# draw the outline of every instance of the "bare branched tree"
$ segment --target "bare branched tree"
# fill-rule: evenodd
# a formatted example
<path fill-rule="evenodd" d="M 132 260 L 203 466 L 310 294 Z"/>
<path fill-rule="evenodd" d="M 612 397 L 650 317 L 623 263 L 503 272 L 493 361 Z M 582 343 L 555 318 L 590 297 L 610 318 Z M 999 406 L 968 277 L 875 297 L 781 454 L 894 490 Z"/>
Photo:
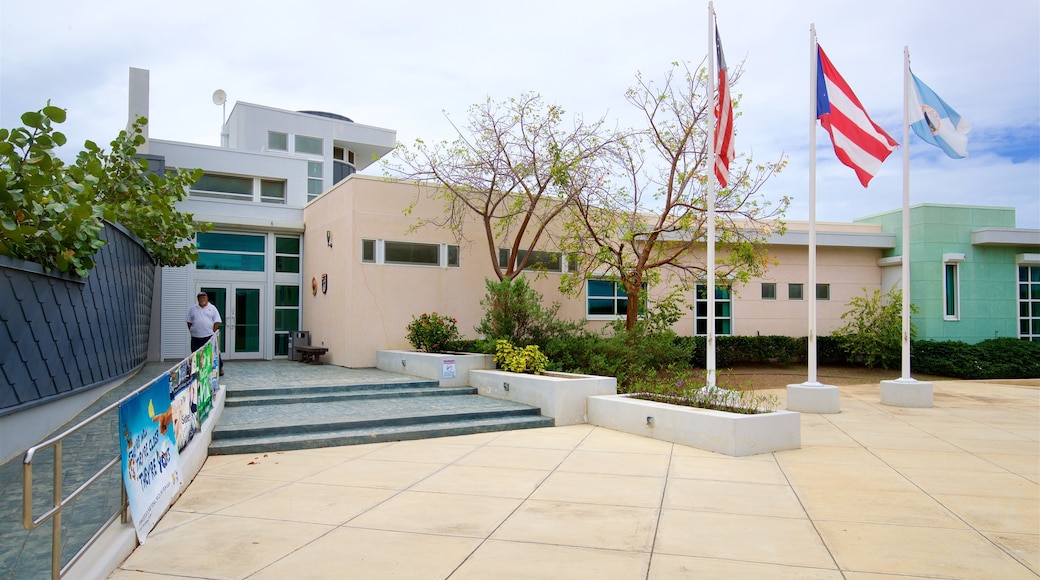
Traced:
<path fill-rule="evenodd" d="M 574 293 L 592 272 L 617 280 L 627 294 L 626 329 L 632 329 L 638 319 L 644 283 L 654 283 L 665 271 L 677 277 L 676 291 L 688 293 L 698 281 L 705 279 L 707 264 L 693 259 L 693 250 L 704 247 L 707 235 L 707 189 L 710 151 L 707 137 L 713 88 L 702 67 L 695 75 L 688 66 L 675 62 L 659 86 L 637 73 L 635 86 L 626 91 L 626 99 L 640 111 L 646 127 L 629 133 L 612 145 L 612 180 L 584 189 L 572 209 L 564 250 L 580 257 L 580 269 L 565 276 L 565 285 Z M 746 280 L 762 272 L 768 260 L 761 240 L 772 230 L 783 230 L 781 218 L 789 203 L 785 196 L 775 206 L 761 196 L 760 188 L 787 164 L 783 154 L 777 162 L 755 165 L 748 155 L 738 155 L 731 166 L 729 187 L 716 192 L 717 244 L 726 251 L 716 265 L 718 275 Z M 736 84 L 742 71 L 738 68 L 730 83 Z"/>
<path fill-rule="evenodd" d="M 467 125 L 461 128 L 452 123 L 459 136 L 453 141 L 430 145 L 418 139 L 412 148 L 401 146 L 396 149 L 389 171 L 393 176 L 438 185 L 445 204 L 444 214 L 431 218 L 420 218 L 415 227 L 430 225 L 450 228 L 461 242 L 465 238 L 463 224 L 475 218 L 481 223 L 490 258 L 499 280 L 514 278 L 530 265 L 537 249 L 556 245 L 556 228 L 548 227 L 579 199 L 589 185 L 606 180 L 607 169 L 603 160 L 617 136 L 607 129 L 603 118 L 589 124 L 577 115 L 568 127 L 564 110 L 556 105 L 547 105 L 538 94 L 525 94 L 502 102 L 488 101 L 470 107 Z M 509 258 L 504 266 L 499 263 L 498 248 L 509 248 Z"/>

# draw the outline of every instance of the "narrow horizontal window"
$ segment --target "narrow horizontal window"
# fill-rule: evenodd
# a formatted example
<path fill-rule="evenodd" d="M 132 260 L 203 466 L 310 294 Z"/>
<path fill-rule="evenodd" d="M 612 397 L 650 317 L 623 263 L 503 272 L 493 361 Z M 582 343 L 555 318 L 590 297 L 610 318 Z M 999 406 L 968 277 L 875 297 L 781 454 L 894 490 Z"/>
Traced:
<path fill-rule="evenodd" d="M 298 153 L 313 155 L 323 155 L 323 139 L 298 135 L 295 138 L 295 152 Z"/>

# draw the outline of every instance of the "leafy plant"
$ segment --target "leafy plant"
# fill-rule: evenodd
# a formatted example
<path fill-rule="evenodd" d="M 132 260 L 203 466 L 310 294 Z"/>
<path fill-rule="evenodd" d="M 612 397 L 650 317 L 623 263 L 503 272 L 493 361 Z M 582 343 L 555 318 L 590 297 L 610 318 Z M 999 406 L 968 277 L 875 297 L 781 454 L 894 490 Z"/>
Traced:
<path fill-rule="evenodd" d="M 56 149 L 66 144 L 67 138 L 54 127 L 66 120 L 66 111 L 49 103 L 41 109 L 21 115 L 23 126 L 8 130 L 0 128 L 0 220 L 0 254 L 37 263 L 44 267 L 85 277 L 94 266 L 93 256 L 104 243 L 100 236 L 103 219 L 120 223 L 140 239 L 158 265 L 183 266 L 197 258 L 195 246 L 181 243 L 193 237 L 196 231 L 206 231 L 211 226 L 192 223 L 192 215 L 177 211 L 174 205 L 186 195 L 186 188 L 202 174 L 197 171 L 182 171 L 167 178 L 148 172 L 146 162 L 136 157 L 136 149 L 145 142 L 141 128 L 148 121 L 140 117 L 128 131 L 122 131 L 111 144 L 112 150 L 107 153 L 88 140 L 72 165 L 67 165 L 56 155 Z"/>
<path fill-rule="evenodd" d="M 548 358 L 539 349 L 537 345 L 528 345 L 522 348 L 514 346 L 508 340 L 497 340 L 496 345 L 496 351 L 493 358 L 494 362 L 500 365 L 503 370 L 519 373 L 527 373 L 539 375 L 543 373 L 548 363 Z"/>
<path fill-rule="evenodd" d="M 434 311 L 433 313 L 424 313 L 418 317 L 414 317 L 407 327 L 407 339 L 412 346 L 418 350 L 429 352 L 442 352 L 449 341 L 459 340 L 460 335 L 457 329 L 457 320 L 452 317 L 439 315 Z"/>
<path fill-rule="evenodd" d="M 779 399 L 774 395 L 759 395 L 750 389 L 727 388 L 719 386 L 705 386 L 702 377 L 686 370 L 640 379 L 634 385 L 633 398 L 671 404 L 745 414 L 755 414 L 773 412 L 779 405 Z"/>
<path fill-rule="evenodd" d="M 888 369 L 901 360 L 902 321 L 902 291 L 896 287 L 884 294 L 876 288 L 871 296 L 864 287 L 865 295 L 853 297 L 849 302 L 850 310 L 842 314 L 841 318 L 847 323 L 833 333 L 840 347 L 848 353 L 850 362 L 857 362 L 860 358 L 868 368 L 878 367 Z M 910 338 L 916 337 L 916 330 L 911 323 Z M 917 313 L 917 308 L 911 304 L 911 313 Z"/>
<path fill-rule="evenodd" d="M 487 293 L 480 303 L 485 313 L 475 330 L 489 340 L 496 341 L 502 339 L 518 345 L 536 344 L 543 345 L 550 339 L 576 331 L 576 324 L 555 319 L 561 305 L 557 302 L 547 309 L 541 306 L 542 295 L 532 288 L 525 277 L 521 276 L 513 279 L 506 278 L 500 281 L 485 279 Z"/>

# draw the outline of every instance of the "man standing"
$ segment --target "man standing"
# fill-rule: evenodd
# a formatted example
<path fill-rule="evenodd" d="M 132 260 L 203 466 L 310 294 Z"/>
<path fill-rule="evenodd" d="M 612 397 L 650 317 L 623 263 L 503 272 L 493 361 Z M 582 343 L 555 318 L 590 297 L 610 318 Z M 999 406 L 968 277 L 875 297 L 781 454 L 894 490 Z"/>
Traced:
<path fill-rule="evenodd" d="M 207 342 L 220 327 L 222 320 L 215 306 L 208 302 L 208 296 L 206 292 L 200 291 L 197 296 L 198 304 L 191 307 L 186 317 L 186 321 L 191 335 L 191 352 L 195 352 Z M 222 356 L 220 357 L 220 376 L 224 376 Z"/>

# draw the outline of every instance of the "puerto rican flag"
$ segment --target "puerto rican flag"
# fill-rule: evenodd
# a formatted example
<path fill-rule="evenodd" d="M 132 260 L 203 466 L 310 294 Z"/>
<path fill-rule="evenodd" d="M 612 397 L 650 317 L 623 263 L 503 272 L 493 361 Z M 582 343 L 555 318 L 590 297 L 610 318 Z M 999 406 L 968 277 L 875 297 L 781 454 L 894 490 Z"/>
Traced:
<path fill-rule="evenodd" d="M 715 134 L 715 173 L 720 185 L 724 188 L 728 185 L 730 163 L 734 157 L 733 133 L 733 109 L 727 77 L 727 68 L 719 36 L 716 28 L 716 39 L 718 66 L 718 99 L 715 105 L 715 117 L 716 121 Z"/>
<path fill-rule="evenodd" d="M 833 66 L 821 47 L 817 44 L 817 117 L 830 135 L 836 155 L 841 162 L 855 171 L 864 188 L 878 171 L 884 161 L 899 144 L 872 120 L 849 86 Z"/>

